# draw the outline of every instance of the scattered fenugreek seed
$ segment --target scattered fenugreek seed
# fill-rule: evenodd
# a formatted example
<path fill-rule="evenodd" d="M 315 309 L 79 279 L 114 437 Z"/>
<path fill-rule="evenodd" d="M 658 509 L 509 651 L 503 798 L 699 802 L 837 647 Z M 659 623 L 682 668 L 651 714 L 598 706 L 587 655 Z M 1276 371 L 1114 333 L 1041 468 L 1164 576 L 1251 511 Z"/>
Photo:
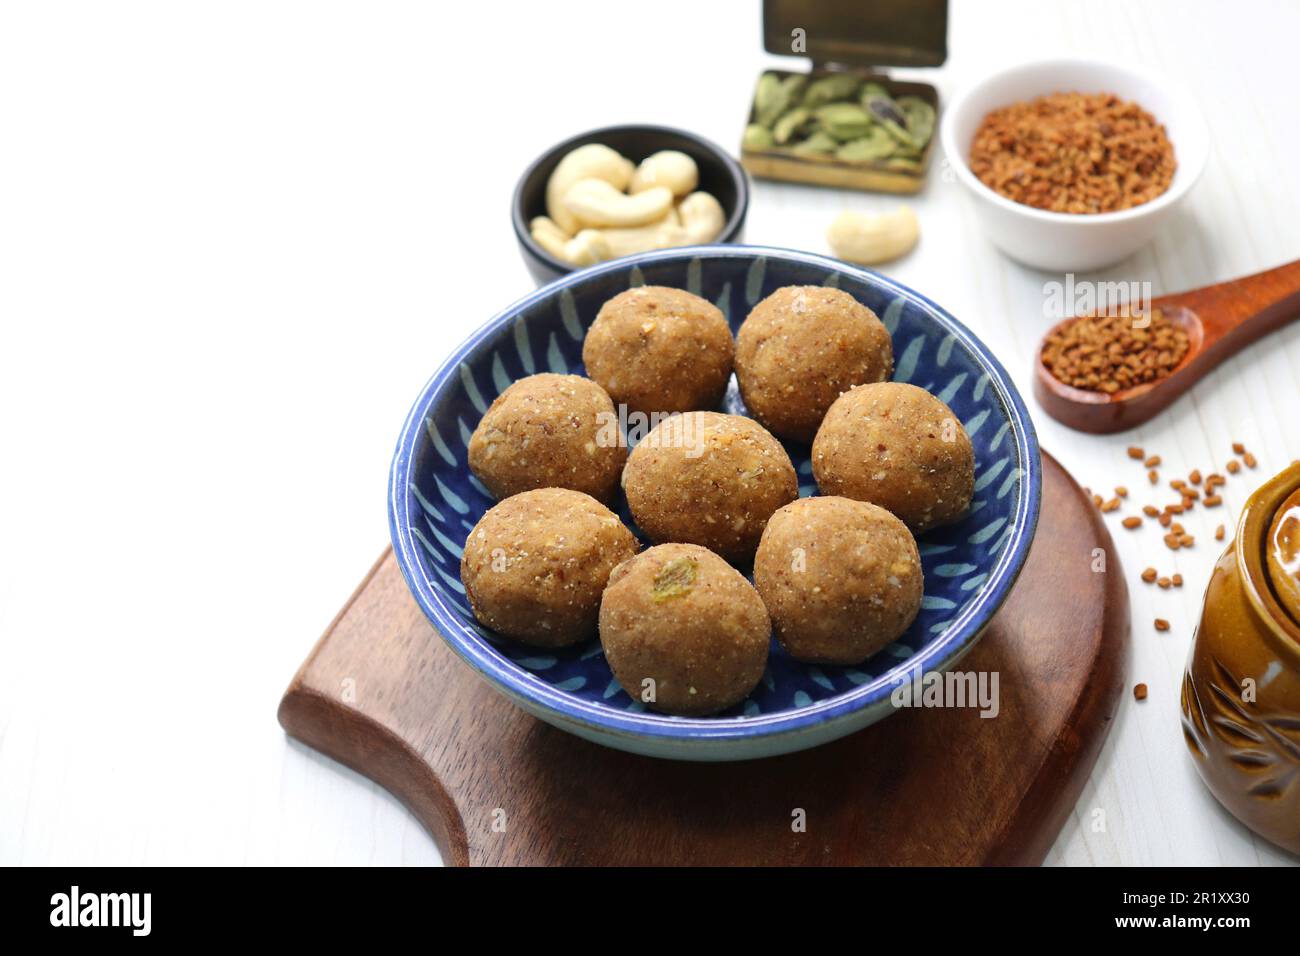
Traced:
<path fill-rule="evenodd" d="M 1164 619 L 1157 618 L 1154 622 L 1155 630 L 1162 632 L 1170 631 L 1170 625 L 1168 621 Z"/>
<path fill-rule="evenodd" d="M 1155 506 L 1148 504 L 1143 507 L 1143 513 L 1149 517 L 1158 517 L 1160 513 L 1159 510 Z"/>
<path fill-rule="evenodd" d="M 1222 496 L 1215 494 L 1210 494 L 1205 497 L 1203 504 L 1208 508 L 1216 507 L 1222 504 Z"/>
<path fill-rule="evenodd" d="M 1158 468 L 1162 462 L 1161 456 L 1157 455 L 1152 455 L 1144 461 L 1144 466 L 1150 469 Z"/>
<path fill-rule="evenodd" d="M 1127 450 L 1128 457 L 1132 459 L 1141 460 L 1145 457 L 1143 449 L 1136 446 L 1130 446 Z"/>
<path fill-rule="evenodd" d="M 1249 468 L 1254 469 L 1257 465 L 1257 461 L 1254 455 L 1247 451 L 1242 457 L 1242 460 Z"/>
<path fill-rule="evenodd" d="M 1223 541 L 1225 537 L 1225 526 L 1221 524 L 1217 526 L 1215 533 L 1215 541 Z"/>
<path fill-rule="evenodd" d="M 1133 692 L 1135 699 L 1140 701 L 1146 699 L 1148 694 L 1148 689 L 1146 683 L 1139 683 L 1135 685 Z"/>
<path fill-rule="evenodd" d="M 1131 530 L 1141 527 L 1143 522 L 1141 517 L 1136 516 L 1131 516 L 1123 519 L 1122 524 L 1124 528 Z"/>
<path fill-rule="evenodd" d="M 1158 577 L 1157 584 L 1161 589 L 1168 589 L 1171 585 L 1171 581 L 1169 577 Z"/>
<path fill-rule="evenodd" d="M 1234 459 L 1228 462 L 1225 469 L 1231 474 L 1237 474 L 1240 470 L 1240 463 Z"/>
<path fill-rule="evenodd" d="M 1128 489 L 1124 486 L 1117 486 L 1114 490 L 1116 495 L 1120 498 L 1128 498 Z"/>
<path fill-rule="evenodd" d="M 1119 509 L 1121 505 L 1119 498 L 1114 498 L 1105 502 L 1101 507 L 1101 511 L 1108 513 Z"/>
<path fill-rule="evenodd" d="M 1154 470 L 1150 470 L 1148 473 L 1148 479 L 1151 485 L 1157 485 L 1159 478 L 1158 472 Z"/>
<path fill-rule="evenodd" d="M 1244 454 L 1246 450 L 1244 444 L 1238 442 L 1234 442 L 1231 447 L 1234 454 L 1239 455 L 1239 456 Z"/>
<path fill-rule="evenodd" d="M 1182 587 L 1183 583 L 1183 579 L 1181 574 L 1176 573 L 1172 576 L 1171 581 L 1174 587 Z"/>
<path fill-rule="evenodd" d="M 1146 583 L 1151 583 L 1157 580 L 1158 572 L 1154 567 L 1148 567 L 1141 573 L 1141 579 Z"/>
<path fill-rule="evenodd" d="M 1202 473 L 1198 470 L 1193 470 L 1188 477 L 1190 482 L 1194 485 L 1200 485 L 1202 481 Z"/>

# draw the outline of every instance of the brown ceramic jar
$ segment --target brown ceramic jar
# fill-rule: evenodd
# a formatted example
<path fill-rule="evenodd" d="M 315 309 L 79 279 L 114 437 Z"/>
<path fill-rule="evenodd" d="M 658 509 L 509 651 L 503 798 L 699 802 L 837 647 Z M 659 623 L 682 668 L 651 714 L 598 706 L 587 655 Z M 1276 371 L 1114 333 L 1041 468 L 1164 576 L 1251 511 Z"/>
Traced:
<path fill-rule="evenodd" d="M 1290 851 L 1300 853 L 1300 608 L 1297 589 L 1284 576 L 1297 569 L 1297 493 L 1300 489 L 1300 466 L 1298 462 L 1256 490 L 1242 512 L 1233 542 L 1218 561 L 1207 588 L 1201 620 L 1194 639 L 1181 693 L 1184 734 L 1200 775 L 1215 797 L 1246 826 Z"/>

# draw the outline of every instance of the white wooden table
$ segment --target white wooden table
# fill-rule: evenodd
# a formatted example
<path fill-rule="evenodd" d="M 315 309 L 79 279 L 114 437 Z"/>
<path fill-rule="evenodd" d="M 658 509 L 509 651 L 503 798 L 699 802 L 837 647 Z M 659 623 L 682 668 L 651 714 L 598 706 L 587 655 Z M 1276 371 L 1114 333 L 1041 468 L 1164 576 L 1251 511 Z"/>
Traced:
<path fill-rule="evenodd" d="M 518 173 L 537 152 L 569 133 L 613 122 L 657 121 L 691 128 L 735 148 L 754 80 L 763 65 L 757 4 L 463 4 L 452 21 L 427 4 L 329 6 L 300 3 L 7 5 L 0 14 L 0 127 L 7 131 L 0 185 L 0 428 L 0 863 L 437 863 L 437 850 L 408 813 L 378 787 L 284 738 L 273 717 L 278 697 L 303 656 L 386 541 L 385 478 L 405 408 L 444 354 L 477 325 L 531 288 L 508 225 L 508 199 Z M 1300 323 L 1235 358 L 1154 423 L 1123 437 L 1083 437 L 1036 413 L 1040 439 L 1086 486 L 1143 488 L 1142 472 L 1124 454 L 1129 442 L 1163 455 L 1166 475 L 1223 464 L 1235 439 L 1259 456 L 1259 471 L 1226 486 L 1226 509 L 1191 516 L 1197 547 L 1171 555 L 1153 532 L 1115 534 L 1133 593 L 1132 678 L 1149 684 L 1149 700 L 1125 702 L 1089 785 L 1048 859 L 1063 864 L 1295 864 L 1224 814 L 1195 777 L 1178 728 L 1177 687 L 1211 563 L 1213 523 L 1233 520 L 1252 486 L 1300 455 Z M 1016 60 L 1066 53 L 1139 60 L 1190 87 L 1214 131 L 1209 168 L 1175 221 L 1150 247 L 1096 279 L 1152 281 L 1155 295 L 1233 277 L 1300 257 L 1300 130 L 1294 106 L 1300 7 L 1278 0 L 1226 15 L 1212 2 L 953 2 L 948 65 L 924 74 L 948 97 L 989 70 Z M 1027 392 L 1031 352 L 1044 329 L 1044 276 L 1007 261 L 978 232 L 956 185 L 937 174 L 914 203 L 924 230 L 918 251 L 885 271 L 944 305 L 984 338 Z M 890 197 L 757 183 L 747 231 L 749 241 L 825 252 L 824 228 L 840 208 L 887 209 Z M 1134 580 L 1145 565 L 1183 573 L 1185 588 L 1161 593 Z M 1172 632 L 1156 635 L 1154 617 L 1169 618 Z"/>

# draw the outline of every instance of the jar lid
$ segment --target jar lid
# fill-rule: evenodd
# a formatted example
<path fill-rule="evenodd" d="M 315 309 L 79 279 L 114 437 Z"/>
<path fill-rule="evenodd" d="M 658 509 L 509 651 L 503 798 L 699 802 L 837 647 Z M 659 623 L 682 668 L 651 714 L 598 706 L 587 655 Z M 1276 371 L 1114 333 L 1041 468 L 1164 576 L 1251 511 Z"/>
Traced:
<path fill-rule="evenodd" d="M 948 0 L 763 0 L 764 48 L 773 55 L 807 55 L 820 67 L 839 65 L 858 67 L 891 66 L 939 66 L 945 62 L 948 13 Z"/>
<path fill-rule="evenodd" d="M 1265 565 L 1274 594 L 1283 608 L 1296 623 L 1300 625 L 1300 489 L 1296 489 L 1278 508 L 1270 525 L 1265 544 Z"/>
<path fill-rule="evenodd" d="M 1282 516 L 1288 510 L 1294 496 L 1300 489 L 1300 462 L 1295 462 L 1259 487 L 1250 495 L 1240 516 L 1233 551 L 1248 602 L 1264 626 L 1261 632 L 1279 654 L 1300 668 L 1300 622 L 1294 618 L 1277 588 L 1276 568 L 1270 567 L 1272 539 Z"/>

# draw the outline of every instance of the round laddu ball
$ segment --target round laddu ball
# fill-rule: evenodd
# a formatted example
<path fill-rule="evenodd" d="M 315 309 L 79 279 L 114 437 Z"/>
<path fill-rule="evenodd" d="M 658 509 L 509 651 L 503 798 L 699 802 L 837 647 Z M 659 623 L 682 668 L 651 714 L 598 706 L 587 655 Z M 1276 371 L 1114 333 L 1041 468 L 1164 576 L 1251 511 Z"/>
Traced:
<path fill-rule="evenodd" d="M 971 441 L 960 421 L 944 402 L 922 389 L 909 384 L 890 382 L 856 387 L 839 398 L 827 414 L 812 446 L 812 468 L 821 493 L 867 501 L 887 509 L 917 533 L 960 519 L 968 510 L 974 490 L 974 456 Z"/>
<path fill-rule="evenodd" d="M 621 685 L 633 699 L 657 711 L 684 716 L 700 716 L 726 709 L 746 698 L 760 680 L 766 666 L 770 635 L 769 615 L 753 586 L 719 556 L 700 546 L 685 544 L 664 544 L 649 549 L 615 568 L 600 603 L 599 631 L 607 662 Z"/>
<path fill-rule="evenodd" d="M 733 366 L 734 344 L 725 316 L 716 306 L 693 294 L 674 288 L 646 286 L 624 291 L 604 304 L 584 339 L 583 358 L 588 374 L 607 391 L 615 403 L 626 405 L 632 413 L 677 412 L 716 408 L 724 395 Z"/>
<path fill-rule="evenodd" d="M 616 412 L 610 398 L 598 384 L 580 376 L 544 373 L 523 378 L 510 385 L 490 406 L 470 438 L 467 456 L 471 470 L 498 500 L 535 488 L 556 487 L 580 491 L 606 502 L 611 500 L 628 453 L 619 435 Z"/>
<path fill-rule="evenodd" d="M 461 579 L 475 617 L 486 627 L 523 642 L 542 647 L 559 647 L 584 641 L 596 635 L 601 595 L 614 567 L 637 553 L 639 543 L 614 513 L 589 495 L 567 489 L 547 488 L 520 492 L 489 508 L 470 533 L 461 560 Z"/>
<path fill-rule="evenodd" d="M 923 577 L 917 544 L 906 526 L 894 515 L 875 505 L 840 497 L 811 497 L 794 502 L 777 511 L 768 522 L 754 562 L 755 585 L 770 614 L 777 639 L 792 657 L 805 662 L 841 665 L 859 664 L 901 636 L 916 618 L 923 596 Z"/>
<path fill-rule="evenodd" d="M 736 372 L 740 391 L 750 413 L 778 436 L 810 443 L 828 409 L 840 394 L 857 385 L 885 380 L 892 374 L 893 356 L 890 335 L 873 311 L 842 290 L 820 287 L 788 287 L 778 289 L 754 307 L 737 333 Z"/>
<path fill-rule="evenodd" d="M 629 506 L 637 525 L 656 543 L 674 541 L 701 545 L 738 564 L 751 560 L 767 520 L 776 509 L 798 497 L 797 475 L 787 453 L 777 440 L 752 419 L 713 412 L 690 412 L 664 419 L 632 450 L 622 479 Z"/>

